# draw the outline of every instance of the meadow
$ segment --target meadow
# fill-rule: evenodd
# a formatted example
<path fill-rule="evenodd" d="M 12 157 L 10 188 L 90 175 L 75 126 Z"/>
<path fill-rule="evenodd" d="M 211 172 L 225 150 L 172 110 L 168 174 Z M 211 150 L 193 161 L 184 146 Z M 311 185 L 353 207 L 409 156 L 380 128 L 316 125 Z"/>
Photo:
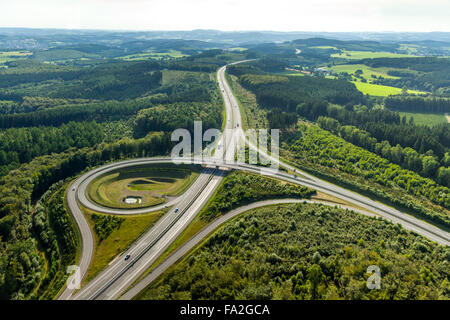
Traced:
<path fill-rule="evenodd" d="M 373 84 L 369 83 L 365 83 L 357 81 L 352 81 L 355 85 L 358 90 L 365 94 L 368 94 L 374 96 L 385 96 L 401 94 L 403 89 L 394 87 L 382 85 Z M 415 90 L 408 90 L 408 93 L 417 94 L 423 94 L 426 92 Z"/>
<path fill-rule="evenodd" d="M 354 75 L 357 70 L 361 70 L 362 72 L 361 76 L 369 81 L 374 78 L 373 76 L 377 77 L 381 77 L 394 79 L 398 79 L 400 77 L 391 76 L 387 74 L 386 68 L 372 68 L 367 66 L 363 64 L 345 64 L 341 65 L 336 65 L 329 68 L 332 72 L 336 73 L 340 73 L 345 72 Z"/>
<path fill-rule="evenodd" d="M 357 59 L 376 58 L 395 58 L 414 57 L 414 56 L 406 54 L 399 54 L 387 52 L 383 52 L 379 51 L 378 52 L 366 51 L 354 51 L 342 50 L 342 53 L 339 53 L 331 54 L 332 59 L 333 58 L 354 59 L 359 60 Z"/>
<path fill-rule="evenodd" d="M 139 53 L 130 55 L 123 56 L 118 58 L 123 60 L 130 61 L 135 61 L 153 59 L 157 59 L 157 60 L 165 58 L 179 58 L 188 56 L 184 54 L 177 50 L 170 49 L 170 50 L 165 51 L 161 52 L 157 52 L 152 50 L 148 50 L 148 52 Z"/>
<path fill-rule="evenodd" d="M 82 209 L 85 215 L 89 224 L 94 231 L 95 244 L 94 254 L 84 281 L 87 282 L 93 278 L 101 271 L 118 255 L 124 251 L 143 233 L 154 225 L 164 213 L 164 211 L 157 211 L 140 215 L 129 215 L 121 217 L 111 216 L 96 213 L 86 209 Z M 110 228 L 111 221 L 100 226 L 98 222 L 102 218 L 109 218 L 109 220 L 115 220 L 120 222 L 114 227 Z M 107 235 L 104 239 L 99 236 L 99 233 L 104 231 L 109 228 Z"/>
<path fill-rule="evenodd" d="M 399 112 L 402 117 L 406 116 L 408 120 L 412 117 L 414 119 L 414 123 L 418 125 L 423 125 L 432 126 L 443 123 L 447 123 L 447 120 L 444 114 L 430 113 L 421 113 L 403 112 Z"/>
<path fill-rule="evenodd" d="M 20 51 L 1 51 L 0 54 L 0 64 L 5 63 L 10 61 L 14 61 L 19 59 L 23 59 L 27 57 L 28 56 L 32 55 L 32 53 L 28 51 L 24 51 L 22 50 Z"/>

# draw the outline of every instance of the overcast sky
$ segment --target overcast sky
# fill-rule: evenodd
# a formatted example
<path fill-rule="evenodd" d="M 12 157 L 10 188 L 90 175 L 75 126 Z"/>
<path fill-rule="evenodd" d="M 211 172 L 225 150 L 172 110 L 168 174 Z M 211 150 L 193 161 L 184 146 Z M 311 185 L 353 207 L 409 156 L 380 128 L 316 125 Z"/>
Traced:
<path fill-rule="evenodd" d="M 450 0 L 273 0 L 64 0 L 0 0 L 0 27 L 66 28 L 77 29 L 167 30 L 216 29 L 229 31 L 237 30 L 317 31 L 450 31 Z"/>

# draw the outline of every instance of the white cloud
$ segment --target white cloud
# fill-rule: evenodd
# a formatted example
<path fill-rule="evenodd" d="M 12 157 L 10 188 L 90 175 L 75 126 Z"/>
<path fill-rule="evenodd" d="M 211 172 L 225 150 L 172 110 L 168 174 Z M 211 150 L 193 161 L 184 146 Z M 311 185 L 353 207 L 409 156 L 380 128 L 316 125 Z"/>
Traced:
<path fill-rule="evenodd" d="M 0 27 L 39 27 L 148 30 L 214 29 L 229 30 L 271 30 L 294 31 L 450 31 L 450 1 L 446 0 L 367 0 L 312 0 L 308 1 L 294 0 L 70 0 L 0 0 Z"/>

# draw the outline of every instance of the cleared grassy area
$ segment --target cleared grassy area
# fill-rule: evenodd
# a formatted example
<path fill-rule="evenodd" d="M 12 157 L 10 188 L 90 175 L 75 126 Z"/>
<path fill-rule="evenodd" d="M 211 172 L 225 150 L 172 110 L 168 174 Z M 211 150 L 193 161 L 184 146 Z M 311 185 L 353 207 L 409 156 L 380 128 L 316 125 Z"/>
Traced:
<path fill-rule="evenodd" d="M 145 60 L 152 59 L 173 58 L 179 58 L 184 57 L 189 55 L 184 54 L 179 51 L 171 49 L 163 52 L 158 52 L 150 50 L 147 52 L 140 53 L 129 55 L 123 56 L 116 59 L 120 59 L 128 61 L 132 61 Z"/>
<path fill-rule="evenodd" d="M 427 113 L 417 113 L 403 112 L 399 112 L 402 117 L 406 116 L 408 120 L 412 117 L 414 119 L 414 123 L 418 125 L 423 125 L 432 126 L 443 123 L 447 123 L 447 118 L 446 120 L 445 114 Z"/>
<path fill-rule="evenodd" d="M 420 46 L 412 44 L 400 44 L 399 49 L 400 50 L 405 51 L 409 53 L 417 53 Z"/>
<path fill-rule="evenodd" d="M 123 216 L 123 221 L 118 229 L 112 231 L 112 232 L 107 238 L 100 242 L 96 233 L 93 231 L 95 244 L 94 253 L 91 263 L 84 281 L 87 282 L 92 279 L 101 271 L 118 255 L 125 250 L 142 234 L 156 223 L 163 215 L 165 211 L 157 211 L 146 214 L 138 215 Z M 92 218 L 94 212 L 87 209 L 82 209 L 92 230 L 94 229 L 95 222 Z M 96 213 L 95 214 L 101 215 L 102 214 Z"/>
<path fill-rule="evenodd" d="M 241 47 L 232 47 L 234 48 L 230 48 L 229 51 L 238 51 L 240 52 L 248 50 L 247 48 Z"/>
<path fill-rule="evenodd" d="M 361 64 L 345 64 L 341 65 L 337 65 L 333 66 L 329 69 L 335 73 L 347 72 L 348 73 L 354 75 L 357 70 L 361 70 L 363 73 L 360 75 L 368 81 L 374 78 L 372 76 L 378 77 L 380 76 L 386 78 L 397 79 L 400 77 L 396 77 L 388 75 L 387 72 L 386 68 L 371 68 L 365 65 Z"/>
<path fill-rule="evenodd" d="M 176 196 L 185 191 L 198 176 L 199 172 L 190 170 L 187 168 L 178 168 L 169 165 L 164 167 L 154 166 L 139 166 L 113 171 L 101 176 L 93 181 L 87 188 L 87 195 L 93 201 L 105 207 L 132 209 L 131 208 L 149 207 L 166 202 L 166 196 Z M 142 199 L 140 203 L 125 203 L 124 199 L 128 197 L 134 197 Z"/>
<path fill-rule="evenodd" d="M 385 96 L 401 94 L 403 89 L 394 87 L 382 85 L 367 83 L 365 83 L 357 81 L 352 81 L 355 85 L 358 90 L 365 94 L 367 94 L 375 96 Z M 414 90 L 408 90 L 408 93 L 419 94 L 423 94 L 426 92 Z"/>
<path fill-rule="evenodd" d="M 331 55 L 331 57 L 335 58 L 352 59 L 357 59 L 376 58 L 380 58 L 384 57 L 388 58 L 392 58 L 399 57 L 397 58 L 406 57 L 414 57 L 416 56 L 405 54 L 400 54 L 385 52 L 360 51 L 355 51 L 341 50 L 344 52 L 340 53 L 336 53 Z"/>
<path fill-rule="evenodd" d="M 1 51 L 0 54 L 0 63 L 6 63 L 4 62 L 14 61 L 19 59 L 23 59 L 27 57 L 28 56 L 32 55 L 32 53 L 28 51 Z"/>
<path fill-rule="evenodd" d="M 325 49 L 325 50 L 329 49 L 333 49 L 338 50 L 336 47 L 332 46 L 313 46 L 309 48 L 314 49 Z"/>
<path fill-rule="evenodd" d="M 180 71 L 182 70 L 163 70 L 162 73 L 162 85 L 170 85 L 183 82 L 188 81 L 193 78 L 195 78 L 197 82 L 198 81 L 209 81 L 210 79 L 210 74 L 206 72 Z"/>

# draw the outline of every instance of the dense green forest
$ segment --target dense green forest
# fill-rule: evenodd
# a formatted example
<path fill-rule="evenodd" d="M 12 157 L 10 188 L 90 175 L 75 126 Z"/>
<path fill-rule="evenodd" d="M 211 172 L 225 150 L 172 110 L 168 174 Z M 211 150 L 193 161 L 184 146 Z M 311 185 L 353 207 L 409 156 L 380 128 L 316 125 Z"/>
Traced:
<path fill-rule="evenodd" d="M 413 172 L 402 168 L 375 154 L 354 145 L 314 125 L 301 125 L 298 132 L 283 135 L 283 141 L 281 155 L 283 155 L 305 170 L 326 176 L 327 178 L 348 186 L 353 186 L 358 190 L 391 202 L 411 210 L 424 219 L 449 227 L 450 223 L 449 213 L 450 203 L 450 196 L 449 189 L 428 178 L 424 178 Z"/>
<path fill-rule="evenodd" d="M 163 131 L 170 132 L 178 128 L 184 128 L 189 129 L 193 134 L 193 127 L 194 121 L 202 121 L 202 126 L 204 130 L 211 128 L 221 128 L 222 120 L 222 106 L 218 103 L 200 103 L 182 103 L 162 105 L 139 111 L 133 127 L 135 137 L 140 137 L 144 136 L 151 131 Z"/>
<path fill-rule="evenodd" d="M 290 299 L 448 299 L 450 294 L 448 262 L 450 258 L 450 251 L 398 226 L 384 220 L 366 217 L 350 211 L 313 204 L 299 204 L 267 207 L 254 210 L 235 219 L 216 232 L 201 246 L 167 272 L 140 294 L 140 299 Z M 382 282 L 380 290 L 368 290 L 366 284 L 368 274 L 367 267 L 376 264 L 381 270 Z"/>
<path fill-rule="evenodd" d="M 450 112 L 450 99 L 431 97 L 407 96 L 392 96 L 385 98 L 384 103 L 386 107 L 392 110 L 405 111 L 413 112 L 436 113 L 445 113 Z"/>
<path fill-rule="evenodd" d="M 217 190 L 213 199 L 202 212 L 200 217 L 206 221 L 211 221 L 234 208 L 253 202 L 264 199 L 283 198 L 309 198 L 316 193 L 315 191 L 304 187 L 281 182 L 276 180 L 252 174 L 238 172 L 234 172 L 227 176 Z"/>
<path fill-rule="evenodd" d="M 99 165 L 108 161 L 127 158 L 165 154 L 171 149 L 170 135 L 166 134 L 159 134 L 136 140 L 123 140 L 110 144 L 102 145 L 98 148 L 85 148 L 47 156 L 39 157 L 11 172 L 0 179 L 0 248 L 1 252 L 0 267 L 0 297 L 4 299 L 9 298 L 21 299 L 27 298 L 33 289 L 38 285 L 44 270 L 45 261 L 39 258 L 38 242 L 52 243 L 52 248 L 48 249 L 51 256 L 47 262 L 55 263 L 51 275 L 60 276 L 59 260 L 64 258 L 57 248 L 66 246 L 56 235 L 50 240 L 50 232 L 64 232 L 53 226 L 51 230 L 46 227 L 52 222 L 49 218 L 52 214 L 40 214 L 36 222 L 39 232 L 35 233 L 31 222 L 34 216 L 34 211 L 41 212 L 39 206 L 35 209 L 34 202 L 38 199 L 55 183 L 73 176 L 90 167 Z M 61 220 L 68 210 L 60 205 L 64 193 L 64 188 L 59 197 L 59 203 L 51 204 L 47 211 L 58 210 Z M 50 277 L 45 284 L 54 283 Z M 66 228 L 67 221 L 62 226 Z M 75 259 L 71 251 L 72 255 L 70 259 Z"/>
<path fill-rule="evenodd" d="M 373 152 L 406 169 L 411 170 L 425 177 L 433 179 L 443 186 L 450 187 L 450 153 L 446 151 L 441 161 L 429 150 L 426 154 L 420 153 L 409 147 L 404 148 L 398 144 L 392 147 L 388 141 L 384 140 L 379 142 L 367 132 L 359 129 L 353 126 L 342 126 L 337 120 L 326 117 L 319 117 L 317 122 L 321 127 L 338 135 L 347 141 Z"/>
<path fill-rule="evenodd" d="M 405 148 L 409 147 L 422 154 L 429 153 L 442 159 L 450 147 L 450 125 L 444 123 L 432 127 L 415 125 L 412 120 L 407 121 L 406 117 L 401 117 L 398 113 L 383 109 L 373 109 L 348 107 L 344 108 L 335 106 L 330 106 L 325 103 L 304 103 L 298 106 L 297 111 L 300 115 L 310 120 L 317 120 L 318 117 L 325 116 L 338 120 L 341 124 L 352 125 L 362 130 L 369 132 L 373 137 L 379 141 L 387 141 L 393 146 L 398 144 Z"/>
<path fill-rule="evenodd" d="M 258 102 L 261 107 L 270 108 L 279 108 L 285 111 L 295 111 L 299 103 L 321 100 L 343 105 L 348 104 L 354 105 L 358 104 L 365 103 L 365 98 L 361 92 L 359 92 L 353 84 L 343 80 L 338 80 L 308 77 L 282 76 L 267 75 L 245 74 L 239 77 L 241 85 L 255 93 Z"/>
<path fill-rule="evenodd" d="M 9 65 L 7 71 L 0 71 L 0 88 L 6 88 L 5 93 L 12 93 L 29 96 L 41 96 L 53 98 L 70 98 L 74 99 L 78 98 L 97 99 L 116 99 L 123 100 L 129 98 L 135 98 L 160 85 L 162 76 L 160 71 L 161 67 L 159 63 L 151 61 L 139 62 L 121 62 L 117 61 L 99 65 L 91 68 L 75 68 L 73 67 L 66 71 L 56 71 L 51 68 L 36 72 L 31 72 L 26 68 L 24 69 L 20 64 L 17 73 L 10 73 L 15 65 Z"/>
<path fill-rule="evenodd" d="M 5 130 L 0 132 L 0 175 L 3 175 L 20 164 L 28 162 L 38 156 L 54 153 L 59 153 L 73 147 L 77 148 L 90 147 L 102 142 L 104 138 L 104 133 L 101 127 L 94 122 L 70 122 L 59 127 L 45 127 L 17 128 Z"/>

